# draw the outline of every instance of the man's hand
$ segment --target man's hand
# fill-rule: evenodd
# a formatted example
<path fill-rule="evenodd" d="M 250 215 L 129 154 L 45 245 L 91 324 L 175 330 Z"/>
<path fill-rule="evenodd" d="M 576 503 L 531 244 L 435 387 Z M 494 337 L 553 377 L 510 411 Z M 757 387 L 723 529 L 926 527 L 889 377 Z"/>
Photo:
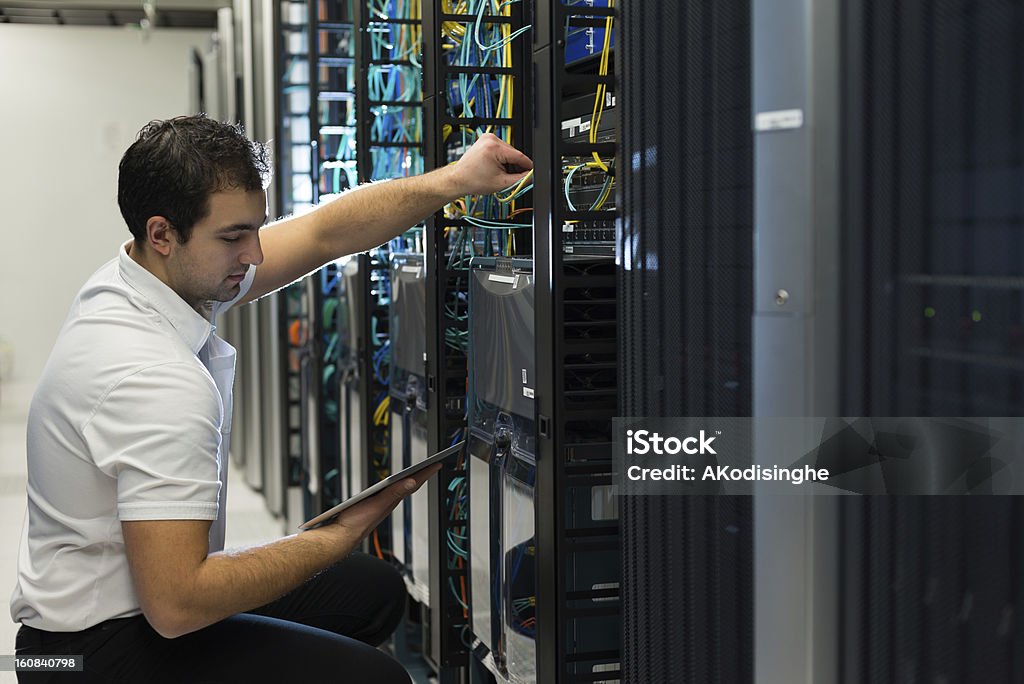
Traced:
<path fill-rule="evenodd" d="M 483 134 L 458 162 L 422 175 L 363 185 L 305 214 L 291 217 L 261 229 L 260 234 L 264 259 L 256 274 L 251 288 L 241 303 L 251 301 L 286 285 L 326 264 L 343 256 L 367 250 L 382 244 L 461 196 L 495 193 L 516 184 L 530 172 L 534 165 L 528 157 L 491 134 Z"/>
<path fill-rule="evenodd" d="M 401 501 L 417 490 L 420 486 L 441 469 L 442 464 L 438 463 L 392 485 L 380 492 L 342 511 L 333 523 L 362 539 L 372 532 L 392 511 Z"/>
<path fill-rule="evenodd" d="M 492 134 L 484 133 L 451 169 L 456 196 L 469 195 L 484 195 L 498 192 L 519 182 L 533 167 L 532 161 L 524 154 Z"/>

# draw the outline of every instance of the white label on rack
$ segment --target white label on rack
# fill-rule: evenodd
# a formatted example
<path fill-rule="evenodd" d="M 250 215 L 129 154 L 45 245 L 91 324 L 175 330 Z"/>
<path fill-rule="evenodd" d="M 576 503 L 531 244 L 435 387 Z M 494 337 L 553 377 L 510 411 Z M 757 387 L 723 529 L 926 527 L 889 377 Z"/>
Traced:
<path fill-rule="evenodd" d="M 580 126 L 580 131 L 578 132 L 583 133 L 589 131 L 591 128 L 591 121 L 589 120 L 585 122 L 583 122 Z"/>
<path fill-rule="evenodd" d="M 527 376 L 527 371 L 524 367 L 524 369 L 521 369 L 522 375 L 522 384 L 526 385 L 528 381 Z"/>
<path fill-rule="evenodd" d="M 498 282 L 509 284 L 514 284 L 515 280 L 514 276 L 506 276 L 492 273 L 488 275 L 488 280 Z"/>
<path fill-rule="evenodd" d="M 582 122 L 582 117 L 577 117 L 575 118 L 562 121 L 561 127 L 563 131 L 564 130 L 574 128 L 580 126 Z"/>
<path fill-rule="evenodd" d="M 533 399 L 534 399 L 534 390 L 531 388 L 527 387 L 523 387 L 523 395 L 528 398 Z"/>
<path fill-rule="evenodd" d="M 563 222 L 562 231 L 566 233 L 570 233 L 574 232 L 574 227 L 571 222 L 565 221 L 567 222 Z"/>
<path fill-rule="evenodd" d="M 755 131 L 760 132 L 779 130 L 799 129 L 803 124 L 803 113 L 802 109 L 789 109 L 757 113 L 755 120 Z"/>
<path fill-rule="evenodd" d="M 420 266 L 403 266 L 402 271 L 406 273 L 410 273 L 414 274 L 418 276 L 420 272 Z"/>

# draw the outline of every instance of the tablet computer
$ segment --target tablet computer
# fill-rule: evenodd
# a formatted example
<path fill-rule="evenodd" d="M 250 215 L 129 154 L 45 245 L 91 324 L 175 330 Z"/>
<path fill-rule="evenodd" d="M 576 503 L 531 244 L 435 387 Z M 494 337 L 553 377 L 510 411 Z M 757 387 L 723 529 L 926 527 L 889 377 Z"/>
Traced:
<path fill-rule="evenodd" d="M 461 452 L 465 445 L 465 439 L 417 463 L 378 482 L 357 494 L 306 522 L 299 526 L 299 529 L 308 530 L 328 522 L 347 508 L 381 491 L 391 485 L 411 476 L 429 466 L 440 462 Z"/>

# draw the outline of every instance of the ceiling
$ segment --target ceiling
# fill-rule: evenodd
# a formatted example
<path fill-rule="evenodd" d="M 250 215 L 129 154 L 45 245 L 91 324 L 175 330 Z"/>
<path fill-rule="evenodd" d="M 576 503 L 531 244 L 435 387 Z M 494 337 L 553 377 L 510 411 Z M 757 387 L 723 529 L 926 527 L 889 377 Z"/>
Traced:
<path fill-rule="evenodd" d="M 142 0 L 0 0 L 0 23 L 87 26 L 113 26 L 136 25 L 145 17 Z M 216 24 L 216 9 L 230 5 L 232 0 L 154 0 L 156 11 L 156 26 L 174 28 L 214 28 Z"/>

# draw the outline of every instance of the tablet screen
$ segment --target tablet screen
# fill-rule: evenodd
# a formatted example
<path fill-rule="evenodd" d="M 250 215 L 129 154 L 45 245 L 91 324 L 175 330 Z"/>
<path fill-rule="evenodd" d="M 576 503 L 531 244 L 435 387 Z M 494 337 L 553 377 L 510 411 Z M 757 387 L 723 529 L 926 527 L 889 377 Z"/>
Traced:
<path fill-rule="evenodd" d="M 306 530 L 311 529 L 329 521 L 347 508 L 385 489 L 390 485 L 409 477 L 423 469 L 460 453 L 465 445 L 465 440 L 463 440 L 423 460 L 378 482 L 350 498 L 299 526 L 299 529 Z"/>

